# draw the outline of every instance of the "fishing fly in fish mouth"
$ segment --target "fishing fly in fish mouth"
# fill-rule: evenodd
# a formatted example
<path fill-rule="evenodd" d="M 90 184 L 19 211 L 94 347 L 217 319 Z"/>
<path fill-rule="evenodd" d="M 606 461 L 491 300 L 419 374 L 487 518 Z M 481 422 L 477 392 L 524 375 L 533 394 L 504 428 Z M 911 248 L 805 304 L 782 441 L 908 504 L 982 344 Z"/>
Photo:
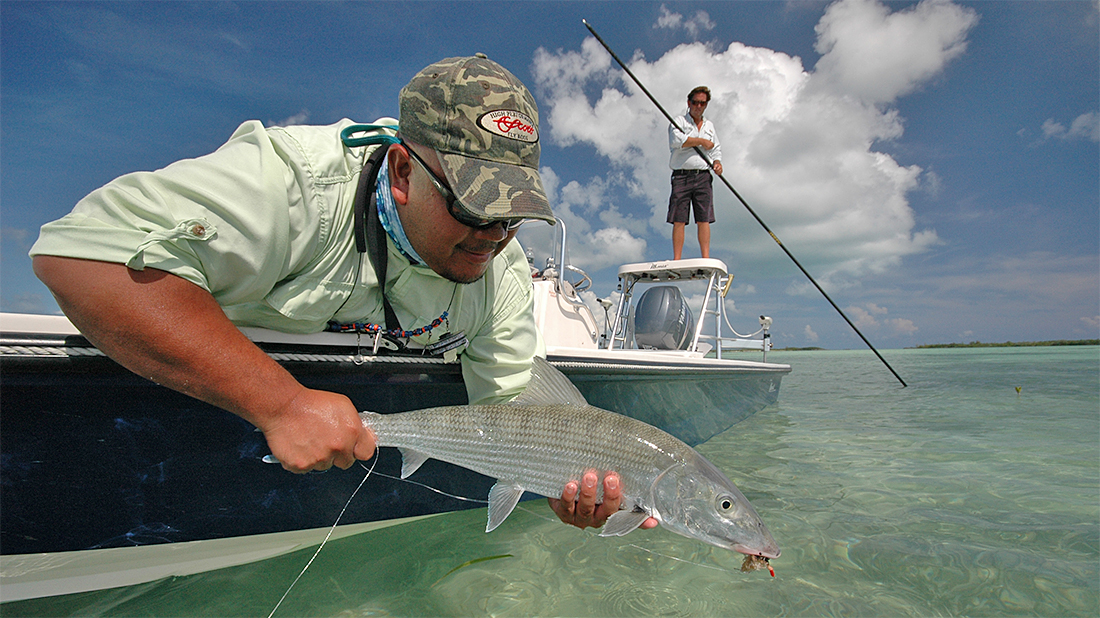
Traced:
<path fill-rule="evenodd" d="M 624 536 L 653 518 L 671 532 L 752 557 L 744 564 L 771 570 L 766 561 L 780 556 L 778 545 L 749 501 L 719 469 L 682 441 L 644 422 L 589 405 L 573 384 L 548 362 L 536 356 L 528 389 L 513 401 L 506 404 L 440 407 L 394 414 L 360 413 L 363 421 L 376 437 L 378 445 L 398 448 L 402 457 L 401 479 L 407 478 L 433 457 L 497 479 L 489 493 L 486 532 L 491 532 L 508 517 L 525 491 L 554 497 L 562 487 L 595 472 L 617 471 L 624 499 L 619 510 L 609 516 L 600 536 Z"/>

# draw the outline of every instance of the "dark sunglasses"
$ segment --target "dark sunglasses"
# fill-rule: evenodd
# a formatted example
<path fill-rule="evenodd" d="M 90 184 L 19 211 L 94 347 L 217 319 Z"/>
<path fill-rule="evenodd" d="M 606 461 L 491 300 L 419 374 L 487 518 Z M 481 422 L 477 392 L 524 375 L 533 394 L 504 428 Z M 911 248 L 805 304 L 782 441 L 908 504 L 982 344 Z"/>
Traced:
<path fill-rule="evenodd" d="M 700 105 L 705 106 L 709 103 L 708 102 L 707 100 L 689 100 L 689 104 L 692 105 Z"/>
<path fill-rule="evenodd" d="M 508 232 L 518 229 L 526 220 L 522 218 L 504 219 L 484 219 L 472 216 L 464 211 L 459 207 L 457 197 L 429 167 L 423 159 L 406 143 L 402 140 L 401 144 L 411 156 L 427 174 L 431 182 L 444 199 L 449 213 L 456 220 L 466 226 L 477 229 L 487 229 L 502 223 L 504 231 Z"/>

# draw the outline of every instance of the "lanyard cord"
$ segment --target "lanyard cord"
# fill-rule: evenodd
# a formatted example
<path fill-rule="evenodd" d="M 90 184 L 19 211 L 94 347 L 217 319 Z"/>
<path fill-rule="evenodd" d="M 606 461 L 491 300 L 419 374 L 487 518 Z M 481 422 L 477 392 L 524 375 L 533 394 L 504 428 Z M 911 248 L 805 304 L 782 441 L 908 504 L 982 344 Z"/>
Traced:
<path fill-rule="evenodd" d="M 379 145 L 369 157 L 360 173 L 353 205 L 354 237 L 357 251 L 360 256 L 352 286 L 359 281 L 362 263 L 362 255 L 370 250 L 370 256 L 381 294 L 387 330 L 401 330 L 400 322 L 385 293 L 386 275 L 388 264 L 388 254 L 386 242 L 386 235 L 378 215 L 375 194 L 377 178 L 388 152 L 387 142 L 396 143 L 396 139 L 389 136 L 377 136 Z M 349 130 L 362 129 L 365 125 L 354 125 L 344 130 L 341 137 L 346 145 L 365 145 L 349 143 Z M 334 314 L 338 314 L 352 297 L 351 292 Z M 358 138 L 364 140 L 370 138 Z"/>
<path fill-rule="evenodd" d="M 370 251 L 370 258 L 375 272 L 382 298 L 386 326 L 386 330 L 400 330 L 401 326 L 396 314 L 385 293 L 388 258 L 387 236 L 379 218 L 376 200 L 375 187 L 379 171 L 385 163 L 387 148 L 379 146 L 367 161 L 370 166 L 368 182 L 364 183 L 361 176 L 359 190 L 356 196 L 355 207 L 357 222 L 356 231 L 363 229 L 359 224 L 361 218 L 360 211 L 366 209 L 366 223 L 363 237 L 366 247 L 359 248 L 357 239 L 357 247 L 362 252 L 365 248 Z"/>

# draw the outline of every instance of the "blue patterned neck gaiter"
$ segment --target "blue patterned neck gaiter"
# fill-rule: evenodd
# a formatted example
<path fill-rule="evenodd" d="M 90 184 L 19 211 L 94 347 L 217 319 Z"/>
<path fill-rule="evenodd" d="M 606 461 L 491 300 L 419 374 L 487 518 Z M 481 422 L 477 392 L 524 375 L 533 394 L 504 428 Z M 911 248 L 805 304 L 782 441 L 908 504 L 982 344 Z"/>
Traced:
<path fill-rule="evenodd" d="M 383 164 L 378 176 L 376 184 L 376 201 L 380 222 L 401 253 L 414 265 L 424 264 L 424 260 L 418 255 L 405 235 L 391 191 L 387 164 Z"/>

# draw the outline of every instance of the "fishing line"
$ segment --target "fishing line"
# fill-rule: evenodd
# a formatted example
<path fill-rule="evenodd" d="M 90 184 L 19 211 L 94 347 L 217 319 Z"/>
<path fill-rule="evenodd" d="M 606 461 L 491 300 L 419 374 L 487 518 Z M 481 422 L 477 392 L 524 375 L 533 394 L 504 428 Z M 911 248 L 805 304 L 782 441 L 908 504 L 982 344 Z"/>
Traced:
<path fill-rule="evenodd" d="M 484 504 L 488 504 L 487 500 L 471 498 L 448 493 L 432 486 L 405 478 L 390 475 L 380 472 L 374 472 L 374 476 L 379 476 L 393 480 L 401 481 L 424 488 L 441 495 L 454 499 L 462 501 Z M 535 512 L 525 508 L 521 503 L 516 506 L 517 509 L 522 510 L 533 516 L 549 522 L 557 522 L 558 520 Z M 360 466 L 366 468 L 366 466 L 360 462 Z"/>
<path fill-rule="evenodd" d="M 457 500 L 477 503 L 488 504 L 488 500 L 475 499 L 456 495 L 445 492 L 429 485 L 408 479 L 390 475 L 380 472 L 374 472 L 375 475 L 397 481 L 401 481 L 421 487 L 430 490 L 434 492 Z M 359 465 L 366 469 L 366 466 L 360 462 Z"/>
<path fill-rule="evenodd" d="M 855 325 L 780 240 L 725 177 L 721 174 L 716 174 L 717 176 L 801 271 L 818 290 L 843 319 L 904 387 L 908 387 L 906 383 Z M 675 124 L 673 119 L 655 98 L 626 65 L 619 58 L 610 47 L 587 21 L 582 19 L 584 25 L 611 56 L 658 109 L 671 124 Z M 712 162 L 704 151 L 696 145 L 694 149 L 710 167 Z"/>
<path fill-rule="evenodd" d="M 454 499 L 462 501 L 484 504 L 488 504 L 487 500 L 471 498 L 448 493 L 429 485 L 408 479 L 390 475 L 380 472 L 374 472 L 374 475 L 398 481 L 402 481 L 411 484 L 424 488 L 441 495 Z M 515 508 L 521 510 L 533 516 L 552 523 L 560 520 L 543 515 L 524 507 L 520 502 Z M 360 463 L 359 465 L 365 468 L 364 464 Z"/>
<path fill-rule="evenodd" d="M 649 553 L 676 561 L 685 563 L 690 565 L 719 571 L 732 574 L 734 572 L 718 567 L 696 563 L 690 561 L 667 555 L 633 544 L 628 544 L 627 547 L 632 547 Z"/>
<path fill-rule="evenodd" d="M 380 472 L 374 472 L 375 475 L 394 480 L 404 482 L 424 488 L 441 495 L 454 499 L 462 501 L 484 504 L 488 504 L 487 500 L 471 498 L 448 493 L 442 490 L 433 487 L 429 485 L 408 479 L 390 475 Z M 524 507 L 520 502 L 515 508 L 525 511 L 531 515 L 545 520 L 551 522 L 560 521 L 537 513 Z M 366 468 L 361 462 L 359 465 Z"/>
<path fill-rule="evenodd" d="M 378 458 L 375 456 L 374 461 L 364 477 L 347 501 L 323 540 L 313 555 L 298 575 L 293 581 L 269 614 L 267 618 L 272 618 L 278 609 L 289 594 L 317 557 L 329 540 L 347 509 L 356 495 L 371 475 Z"/>

